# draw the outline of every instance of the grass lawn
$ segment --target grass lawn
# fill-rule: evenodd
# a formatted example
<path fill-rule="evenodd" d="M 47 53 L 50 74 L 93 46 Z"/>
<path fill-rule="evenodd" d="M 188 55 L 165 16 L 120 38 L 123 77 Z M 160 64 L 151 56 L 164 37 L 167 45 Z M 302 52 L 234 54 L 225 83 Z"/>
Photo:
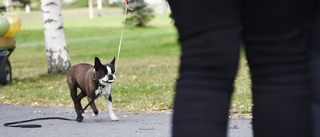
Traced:
<path fill-rule="evenodd" d="M 150 111 L 156 111 L 172 109 L 172 103 L 174 92 L 175 81 L 177 77 L 177 73 L 180 51 L 177 41 L 177 33 L 172 23 L 167 14 L 156 15 L 154 20 L 145 28 L 138 28 L 130 26 L 126 26 L 124 33 L 122 48 L 118 66 L 117 80 L 114 84 L 113 94 L 114 108 L 118 110 L 141 112 Z M 23 21 L 22 30 L 16 35 L 17 47 L 10 57 L 13 74 L 13 83 L 6 86 L 0 86 L 0 103 L 7 104 L 40 105 L 60 107 L 74 107 L 65 81 L 66 75 L 60 75 L 48 76 L 44 42 L 42 19 L 40 12 L 34 12 L 27 14 L 18 11 Z M 83 62 L 93 64 L 95 55 L 100 58 L 102 62 L 109 63 L 113 57 L 117 55 L 118 46 L 121 32 L 122 11 L 117 9 L 103 9 L 101 18 L 88 19 L 87 9 L 80 9 L 74 10 L 63 10 L 64 24 L 69 54 L 72 64 Z M 251 102 L 250 83 L 246 61 L 242 58 L 239 69 L 239 73 L 235 82 L 235 92 L 231 106 L 235 110 L 242 113 L 246 113 L 251 112 Z M 104 99 L 100 98 L 96 102 L 99 109 L 106 110 L 104 103 Z M 88 102 L 84 98 L 83 105 Z"/>

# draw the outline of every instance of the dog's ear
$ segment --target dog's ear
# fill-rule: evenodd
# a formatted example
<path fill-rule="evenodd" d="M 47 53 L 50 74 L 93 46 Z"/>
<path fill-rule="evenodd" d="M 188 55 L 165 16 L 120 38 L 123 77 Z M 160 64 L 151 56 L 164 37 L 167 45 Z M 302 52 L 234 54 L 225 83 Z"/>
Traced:
<path fill-rule="evenodd" d="M 111 60 L 110 64 L 115 65 L 115 56 L 112 61 Z"/>
<path fill-rule="evenodd" d="M 96 69 L 101 66 L 102 66 L 102 65 L 98 57 L 95 57 L 95 60 L 94 69 Z"/>

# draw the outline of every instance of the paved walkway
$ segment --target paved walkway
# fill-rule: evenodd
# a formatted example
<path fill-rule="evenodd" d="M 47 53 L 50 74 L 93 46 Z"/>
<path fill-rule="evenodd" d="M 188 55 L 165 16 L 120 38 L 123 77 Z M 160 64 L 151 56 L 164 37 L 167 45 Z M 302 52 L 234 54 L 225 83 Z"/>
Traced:
<path fill-rule="evenodd" d="M 22 128 L 4 127 L 3 124 L 7 122 L 26 120 L 34 118 L 51 117 L 62 117 L 75 119 L 76 115 L 73 109 L 49 108 L 44 107 L 22 106 L 0 105 L 0 137 L 44 137 L 42 136 L 50 137 L 103 137 L 107 136 L 110 137 L 170 137 L 170 129 L 171 125 L 170 120 L 171 116 L 171 112 L 156 113 L 150 114 L 146 114 L 122 112 L 115 112 L 116 115 L 121 121 L 111 121 L 107 112 L 102 112 L 97 116 L 92 116 L 90 112 L 84 113 L 87 115 L 81 123 L 73 121 L 53 120 L 46 120 L 27 123 L 28 124 L 41 124 L 42 128 Z M 249 120 L 232 120 L 229 124 L 228 137 L 252 137 L 251 125 Z"/>

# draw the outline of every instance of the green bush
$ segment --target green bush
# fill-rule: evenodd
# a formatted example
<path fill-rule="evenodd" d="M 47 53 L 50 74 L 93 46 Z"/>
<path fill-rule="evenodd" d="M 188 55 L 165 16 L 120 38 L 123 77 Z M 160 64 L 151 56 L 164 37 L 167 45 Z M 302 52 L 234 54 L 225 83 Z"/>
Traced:
<path fill-rule="evenodd" d="M 66 7 L 88 7 L 88 0 L 75 0 L 74 2 L 67 4 L 64 3 L 63 6 Z"/>
<path fill-rule="evenodd" d="M 126 20 L 126 23 L 129 24 L 134 25 L 138 27 L 145 27 L 154 17 L 153 9 L 149 8 L 147 3 L 144 2 L 144 0 L 132 0 L 130 4 L 129 3 L 129 8 L 132 10 L 128 10 L 128 16 Z"/>

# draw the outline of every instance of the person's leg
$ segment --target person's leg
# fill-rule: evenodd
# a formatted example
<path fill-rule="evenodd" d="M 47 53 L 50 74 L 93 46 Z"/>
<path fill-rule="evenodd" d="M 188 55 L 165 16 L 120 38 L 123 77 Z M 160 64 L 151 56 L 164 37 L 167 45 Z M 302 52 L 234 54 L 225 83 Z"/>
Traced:
<path fill-rule="evenodd" d="M 309 39 L 310 25 L 310 17 L 312 14 L 312 0 L 268 0 L 262 1 L 258 0 L 246 0 L 244 7 L 244 31 L 246 51 L 252 79 L 253 103 L 253 131 L 255 137 L 309 137 L 311 134 L 310 105 L 310 99 L 307 87 L 307 52 Z"/>
<path fill-rule="evenodd" d="M 315 11 L 313 27 L 312 40 L 312 45 L 310 49 L 310 60 L 309 69 L 310 75 L 309 73 L 310 81 L 310 88 L 312 96 L 312 109 L 313 133 L 313 137 L 320 137 L 320 87 L 320 2 L 319 0 L 314 4 L 315 6 Z"/>
<path fill-rule="evenodd" d="M 237 69 L 239 57 L 240 39 L 241 31 L 240 12 L 238 0 L 207 0 L 203 1 L 193 0 L 169 0 L 175 23 L 179 33 L 179 40 L 181 44 L 181 48 L 182 52 L 179 73 L 180 75 L 177 81 L 174 105 L 172 137 L 185 137 L 189 136 L 194 137 L 212 136 L 219 137 L 225 137 L 227 132 L 227 123 L 230 97 L 233 90 L 233 82 Z"/>

